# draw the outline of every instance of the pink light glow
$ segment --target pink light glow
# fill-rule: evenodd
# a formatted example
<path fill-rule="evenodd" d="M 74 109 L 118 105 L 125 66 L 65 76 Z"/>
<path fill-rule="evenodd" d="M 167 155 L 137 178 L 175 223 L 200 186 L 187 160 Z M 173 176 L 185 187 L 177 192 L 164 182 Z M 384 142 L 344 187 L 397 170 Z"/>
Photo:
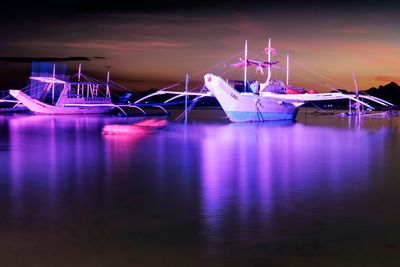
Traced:
<path fill-rule="evenodd" d="M 131 125 L 115 124 L 107 125 L 103 127 L 102 132 L 104 134 L 118 135 L 119 134 L 125 134 L 144 135 L 156 129 L 158 129 L 166 125 L 167 124 L 167 120 L 160 120 L 148 119 Z"/>

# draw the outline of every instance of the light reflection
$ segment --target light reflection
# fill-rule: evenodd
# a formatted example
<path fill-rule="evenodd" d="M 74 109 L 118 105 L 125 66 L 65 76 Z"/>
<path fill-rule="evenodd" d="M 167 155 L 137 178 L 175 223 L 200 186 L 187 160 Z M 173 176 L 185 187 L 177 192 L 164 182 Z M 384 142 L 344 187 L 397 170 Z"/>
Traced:
<path fill-rule="evenodd" d="M 64 196 L 66 189 L 70 193 L 68 205 L 74 205 L 84 199 L 90 186 L 107 188 L 107 180 L 102 178 L 106 167 L 104 148 L 102 144 L 100 135 L 103 124 L 109 120 L 102 117 L 45 116 L 30 116 L 22 115 L 9 118 L 10 144 L 10 187 L 12 195 L 14 208 L 16 212 L 24 211 L 29 206 L 33 204 L 28 201 L 32 199 L 37 200 L 43 197 L 38 195 L 46 195 L 48 205 L 38 205 L 34 207 L 40 212 L 46 212 L 42 215 L 56 218 L 62 215 L 66 210 L 56 208 L 66 204 Z M 45 206 L 52 208 L 46 211 Z M 97 136 L 92 134 L 97 132 Z"/>
<path fill-rule="evenodd" d="M 247 244 L 256 243 L 261 240 L 270 240 L 281 231 L 288 233 L 305 223 L 300 221 L 291 229 L 286 229 L 275 222 L 288 219 L 292 220 L 300 210 L 317 210 L 321 206 L 328 206 L 334 210 L 339 205 L 343 204 L 341 197 L 352 191 L 355 197 L 366 192 L 371 178 L 371 170 L 383 162 L 374 160 L 377 156 L 384 154 L 385 142 L 388 132 L 385 128 L 372 131 L 360 128 L 355 129 L 325 128 L 297 123 L 290 125 L 247 124 L 232 124 L 221 126 L 206 127 L 201 139 L 202 199 L 205 234 L 210 242 L 208 252 L 212 254 L 223 248 L 224 243 L 235 240 Z M 236 236 L 226 237 L 226 231 L 236 233 Z M 308 202 L 313 198 L 316 202 Z"/>
<path fill-rule="evenodd" d="M 334 221 L 337 214 L 348 216 L 344 211 L 346 205 L 360 199 L 368 200 L 368 193 L 381 183 L 380 175 L 384 175 L 391 158 L 399 155 L 389 146 L 399 144 L 393 135 L 399 132 L 396 124 L 369 128 L 366 120 L 358 129 L 356 125 L 349 128 L 347 119 L 340 120 L 340 126 L 324 122 L 312 124 L 312 119 L 308 119 L 307 124 L 299 123 L 221 124 L 204 123 L 183 125 L 178 124 L 168 129 L 151 132 L 143 136 L 129 135 L 100 135 L 104 124 L 126 123 L 131 124 L 136 121 L 106 117 L 88 117 L 72 118 L 45 116 L 16 116 L 8 120 L 11 158 L 7 163 L 10 170 L 9 187 L 11 204 L 6 206 L 14 219 L 7 218 L 12 223 L 27 214 L 39 219 L 47 225 L 57 222 L 61 225 L 67 221 L 78 224 L 83 233 L 91 230 L 93 221 L 100 222 L 97 229 L 104 230 L 110 235 L 132 233 L 153 245 L 177 239 L 183 244 L 190 243 L 205 249 L 209 255 L 217 255 L 228 246 L 247 246 L 279 240 L 302 234 L 306 226 L 319 220 Z M 74 214 L 74 218 L 83 218 L 83 222 L 74 221 L 70 214 Z M 107 238 L 100 236 L 99 240 L 108 242 Z M 44 229 L 40 234 L 49 234 Z"/>

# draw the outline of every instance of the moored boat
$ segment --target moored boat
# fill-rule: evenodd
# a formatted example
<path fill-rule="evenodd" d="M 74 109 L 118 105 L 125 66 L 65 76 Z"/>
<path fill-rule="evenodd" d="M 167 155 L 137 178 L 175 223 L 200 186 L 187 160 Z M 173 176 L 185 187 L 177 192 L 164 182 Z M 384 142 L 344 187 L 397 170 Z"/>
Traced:
<path fill-rule="evenodd" d="M 39 114 L 64 115 L 73 114 L 97 114 L 110 113 L 115 107 L 111 100 L 108 83 L 109 75 L 106 83 L 88 81 L 81 81 L 80 67 L 77 81 L 67 81 L 56 78 L 53 70 L 53 77 L 44 77 L 32 76 L 30 79 L 39 83 L 43 89 L 40 96 L 36 99 L 30 96 L 21 90 L 9 90 L 10 94 L 34 113 Z"/>
<path fill-rule="evenodd" d="M 369 95 L 353 94 L 345 94 L 340 92 L 326 93 L 319 93 L 314 90 L 308 90 L 298 87 L 289 84 L 289 57 L 286 58 L 286 68 L 275 66 L 280 61 L 272 61 L 272 56 L 278 52 L 272 47 L 269 39 L 268 46 L 265 50 L 267 57 L 267 61 L 259 61 L 247 58 L 247 40 L 245 46 L 245 54 L 244 59 L 240 58 L 240 62 L 231 65 L 233 68 L 244 68 L 244 79 L 240 81 L 226 79 L 208 72 L 204 77 L 204 88 L 210 92 L 189 92 L 186 87 L 186 92 L 160 90 L 135 102 L 136 103 L 155 95 L 166 94 L 172 94 L 177 95 L 164 102 L 164 103 L 182 96 L 196 96 L 196 100 L 202 97 L 215 97 L 231 122 L 256 122 L 282 120 L 294 120 L 298 111 L 299 107 L 309 102 L 347 99 L 351 102 L 361 105 L 373 110 L 372 101 L 390 109 L 396 106 L 384 100 Z M 247 67 L 254 67 L 262 73 L 267 69 L 267 77 L 265 82 L 253 81 L 247 81 Z M 271 74 L 272 68 L 282 69 L 286 71 L 286 82 L 271 79 Z"/>

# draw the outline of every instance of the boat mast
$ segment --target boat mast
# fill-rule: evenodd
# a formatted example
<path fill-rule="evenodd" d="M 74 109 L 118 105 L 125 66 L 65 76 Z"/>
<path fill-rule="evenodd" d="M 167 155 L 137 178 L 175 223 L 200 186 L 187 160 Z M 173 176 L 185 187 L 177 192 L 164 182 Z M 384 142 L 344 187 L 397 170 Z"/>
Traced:
<path fill-rule="evenodd" d="M 247 79 L 247 39 L 245 42 L 245 58 L 244 73 L 244 90 L 246 93 L 247 89 L 247 85 L 246 87 Z"/>
<path fill-rule="evenodd" d="M 271 62 L 271 38 L 269 38 L 268 47 L 268 62 Z M 268 75 L 266 83 L 268 85 L 270 81 L 271 77 L 271 66 L 272 65 L 268 64 Z"/>
<path fill-rule="evenodd" d="M 185 89 L 185 123 L 187 123 L 187 114 L 188 116 L 187 112 L 188 96 L 188 91 L 189 75 L 187 74 L 186 73 Z"/>
<path fill-rule="evenodd" d="M 52 87 L 52 104 L 54 104 L 55 88 L 55 84 L 53 80 Z M 55 78 L 55 64 L 53 64 L 53 73 L 52 77 Z"/>
<path fill-rule="evenodd" d="M 358 87 L 355 74 L 353 70 L 353 80 L 355 85 L 356 95 L 356 99 L 359 100 L 359 96 Z M 356 105 L 356 111 L 357 115 L 360 115 L 360 109 L 359 102 L 357 102 Z"/>
<path fill-rule="evenodd" d="M 289 85 L 289 54 L 287 54 L 287 61 L 286 76 L 286 85 Z"/>
<path fill-rule="evenodd" d="M 79 64 L 78 71 L 78 83 L 77 90 L 77 94 L 79 97 L 80 89 L 80 83 L 79 83 L 81 79 L 81 64 Z"/>
<path fill-rule="evenodd" d="M 106 92 L 106 97 L 109 97 L 110 99 L 110 95 L 109 84 L 110 73 L 111 72 L 107 71 L 107 77 Z"/>

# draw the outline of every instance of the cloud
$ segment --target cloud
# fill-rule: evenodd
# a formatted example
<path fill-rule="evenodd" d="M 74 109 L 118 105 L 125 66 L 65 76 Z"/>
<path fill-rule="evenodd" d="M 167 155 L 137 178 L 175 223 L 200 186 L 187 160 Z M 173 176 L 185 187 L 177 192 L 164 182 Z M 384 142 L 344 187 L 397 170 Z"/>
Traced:
<path fill-rule="evenodd" d="M 157 49 L 179 48 L 185 46 L 185 44 L 181 42 L 172 41 L 168 40 L 154 40 L 132 41 L 106 40 L 98 39 L 79 42 L 42 41 L 23 42 L 19 43 L 20 46 L 25 47 L 45 47 L 49 48 L 56 47 L 60 48 L 61 47 L 72 49 L 84 49 L 97 50 L 124 51 L 135 52 L 152 50 Z M 95 57 L 95 59 L 103 59 L 100 57 Z"/>
<path fill-rule="evenodd" d="M 15 63 L 31 63 L 35 61 L 38 62 L 55 62 L 84 61 L 90 61 L 93 59 L 102 60 L 106 58 L 102 57 L 92 57 L 94 58 L 88 57 L 0 57 L 0 62 Z"/>
<path fill-rule="evenodd" d="M 95 41 L 83 42 L 73 42 L 64 44 L 68 47 L 73 48 L 86 48 L 113 50 L 117 49 L 127 51 L 143 51 L 151 49 L 176 48 L 183 47 L 184 45 L 183 43 L 172 41 L 165 40 L 139 41 L 121 41 L 99 40 L 93 40 Z"/>

